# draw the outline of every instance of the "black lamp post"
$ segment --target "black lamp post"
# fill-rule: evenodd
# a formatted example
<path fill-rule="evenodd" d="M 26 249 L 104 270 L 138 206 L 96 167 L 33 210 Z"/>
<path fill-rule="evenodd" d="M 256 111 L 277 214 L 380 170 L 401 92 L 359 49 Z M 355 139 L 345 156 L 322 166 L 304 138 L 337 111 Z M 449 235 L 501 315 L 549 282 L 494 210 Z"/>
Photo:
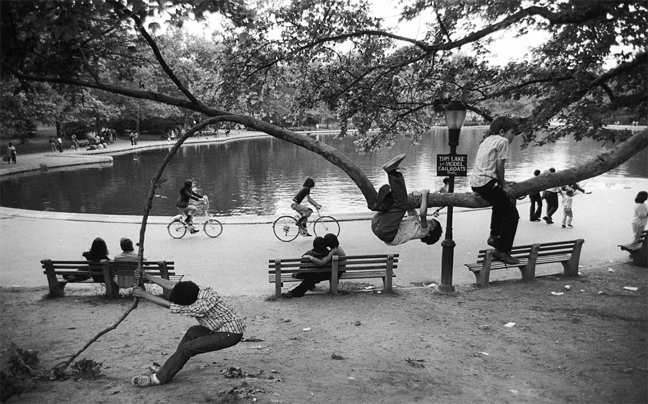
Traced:
<path fill-rule="evenodd" d="M 452 284 L 453 268 L 454 248 L 456 244 L 453 240 L 453 206 L 447 206 L 447 219 L 445 237 L 441 244 L 442 248 L 442 266 L 440 290 L 447 292 L 451 292 L 455 290 Z M 466 109 L 462 102 L 458 101 L 451 101 L 445 108 L 445 117 L 449 135 L 450 156 L 456 155 L 456 149 L 458 145 L 461 128 L 466 116 Z M 454 175 L 449 175 L 448 193 L 454 193 Z"/>

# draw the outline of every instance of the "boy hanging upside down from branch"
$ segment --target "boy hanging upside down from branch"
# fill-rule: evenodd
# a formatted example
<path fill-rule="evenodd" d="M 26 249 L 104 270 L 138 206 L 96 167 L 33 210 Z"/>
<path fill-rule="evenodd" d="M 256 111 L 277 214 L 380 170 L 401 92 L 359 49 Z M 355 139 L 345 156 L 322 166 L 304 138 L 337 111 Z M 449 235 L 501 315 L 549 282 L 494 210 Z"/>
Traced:
<path fill-rule="evenodd" d="M 398 245 L 414 239 L 419 239 L 427 244 L 435 244 L 441 236 L 442 230 L 440 223 L 434 219 L 427 219 L 427 198 L 429 190 L 421 190 L 421 201 L 420 210 L 418 214 L 415 209 L 408 210 L 408 196 L 404 178 L 397 170 L 401 161 L 406 157 L 404 153 L 387 162 L 383 167 L 384 171 L 388 174 L 389 185 L 384 185 L 380 188 L 377 199 L 378 205 L 375 210 L 379 210 L 372 219 L 372 230 L 376 236 L 389 245 Z"/>
<path fill-rule="evenodd" d="M 147 299 L 163 307 L 169 308 L 172 313 L 195 317 L 199 324 L 188 329 L 173 355 L 161 367 L 156 364 L 149 366 L 152 374 L 133 377 L 132 382 L 135 386 L 146 387 L 168 383 L 183 367 L 191 357 L 200 354 L 224 349 L 235 345 L 241 340 L 246 326 L 237 312 L 211 288 L 203 288 L 190 281 L 176 282 L 144 274 L 143 279 L 156 284 L 167 290 L 171 291 L 169 301 L 159 296 L 153 295 L 148 292 L 141 286 L 134 289 L 134 296 Z"/>

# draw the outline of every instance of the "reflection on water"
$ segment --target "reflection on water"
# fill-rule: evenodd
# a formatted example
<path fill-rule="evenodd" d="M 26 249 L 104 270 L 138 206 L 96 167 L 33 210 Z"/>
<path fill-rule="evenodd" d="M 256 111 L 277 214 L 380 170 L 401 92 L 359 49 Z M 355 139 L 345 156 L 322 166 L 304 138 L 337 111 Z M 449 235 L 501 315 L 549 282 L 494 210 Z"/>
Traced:
<path fill-rule="evenodd" d="M 214 212 L 220 215 L 270 215 L 290 211 L 290 201 L 308 175 L 317 181 L 311 196 L 329 212 L 367 212 L 366 204 L 357 187 L 343 171 L 318 155 L 273 137 L 199 146 L 183 146 L 165 171 L 166 182 L 159 189 L 151 215 L 176 215 L 175 203 L 179 189 L 186 178 L 196 180 L 200 192 L 209 195 Z M 142 215 L 151 182 L 168 149 L 159 149 L 114 157 L 114 166 L 108 166 L 40 173 L 0 180 L 0 205 L 9 207 L 82 213 Z M 353 138 L 336 139 L 331 135 L 321 135 L 320 139 L 350 157 L 377 187 L 387 181 L 381 165 L 396 154 L 407 153 L 403 166 L 409 190 L 427 188 L 435 191 L 442 185 L 442 178 L 436 176 L 436 155 L 449 153 L 446 130 L 438 129 L 415 146 L 401 140 L 393 148 L 373 154 L 359 154 L 354 151 Z M 517 139 L 511 146 L 511 159 L 507 164 L 507 179 L 520 181 L 531 177 L 534 169 L 547 170 L 550 166 L 560 170 L 580 164 L 601 152 L 601 146 L 591 141 L 574 142 L 564 139 L 555 144 L 521 150 Z M 645 150 L 628 162 L 606 174 L 582 183 L 590 189 L 616 184 L 639 183 L 638 187 L 648 188 L 647 154 Z M 468 128 L 462 131 L 457 153 L 468 155 L 469 173 L 484 130 Z M 467 177 L 456 177 L 455 192 L 468 192 Z"/>

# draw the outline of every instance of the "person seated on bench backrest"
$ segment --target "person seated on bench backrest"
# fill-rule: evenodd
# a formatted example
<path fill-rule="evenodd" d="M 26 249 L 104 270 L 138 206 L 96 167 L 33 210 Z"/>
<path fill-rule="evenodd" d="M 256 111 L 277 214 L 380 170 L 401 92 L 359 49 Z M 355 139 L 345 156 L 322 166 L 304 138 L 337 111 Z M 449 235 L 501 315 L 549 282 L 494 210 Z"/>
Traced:
<path fill-rule="evenodd" d="M 292 290 L 281 295 L 285 298 L 302 297 L 309 290 L 314 289 L 316 284 L 322 281 L 331 279 L 331 269 L 330 267 L 333 256 L 343 257 L 347 255 L 339 244 L 339 241 L 334 234 L 328 233 L 323 238 L 317 237 L 312 244 L 314 248 L 306 252 L 302 257 L 322 267 L 329 266 L 328 270 L 320 272 L 298 274 L 299 278 L 304 279 L 299 285 Z M 338 267 L 338 276 L 344 272 L 344 263 Z"/>
<path fill-rule="evenodd" d="M 120 245 L 122 252 L 116 255 L 113 260 L 116 261 L 131 261 L 138 262 L 138 253 L 134 252 L 133 242 L 128 238 L 120 238 Z M 146 258 L 143 258 L 143 261 L 146 261 Z"/>
<path fill-rule="evenodd" d="M 378 197 L 379 204 L 385 201 L 394 200 L 389 206 L 383 206 L 383 210 L 376 213 L 372 220 L 372 230 L 376 236 L 388 245 L 399 245 L 414 239 L 419 239 L 427 244 L 433 244 L 438 241 L 442 233 L 441 223 L 434 219 L 427 219 L 427 198 L 429 190 L 421 190 L 421 201 L 420 210 L 418 214 L 415 209 L 408 209 L 408 197 L 404 177 L 397 169 L 401 161 L 406 157 L 404 153 L 387 162 L 383 167 L 388 176 L 389 185 L 381 187 Z"/>

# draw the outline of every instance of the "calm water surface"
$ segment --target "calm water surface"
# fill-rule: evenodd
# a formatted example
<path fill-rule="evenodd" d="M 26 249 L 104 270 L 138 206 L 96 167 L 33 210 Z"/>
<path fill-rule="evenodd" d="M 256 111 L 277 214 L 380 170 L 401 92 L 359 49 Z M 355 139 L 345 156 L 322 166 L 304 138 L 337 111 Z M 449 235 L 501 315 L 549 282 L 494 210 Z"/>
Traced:
<path fill-rule="evenodd" d="M 307 176 L 312 176 L 317 183 L 311 194 L 330 213 L 368 212 L 363 197 L 353 182 L 343 171 L 316 154 L 286 142 L 272 138 L 262 138 L 207 145 L 185 146 L 179 150 L 164 174 L 166 181 L 159 190 L 150 214 L 158 216 L 174 215 L 178 191 L 185 179 L 195 179 L 199 193 L 209 195 L 213 212 L 219 215 L 272 215 L 290 211 L 290 201 Z M 0 183 L 0 205 L 31 210 L 105 214 L 142 215 L 151 182 L 168 148 L 115 156 L 113 165 L 38 173 L 3 179 Z M 334 147 L 353 159 L 377 187 L 387 180 L 380 166 L 390 158 L 400 153 L 408 153 L 402 165 L 409 190 L 428 188 L 435 192 L 442 184 L 442 178 L 436 176 L 436 155 L 449 153 L 446 130 L 439 129 L 413 146 L 403 139 L 393 147 L 374 154 L 360 154 L 355 151 L 352 138 L 335 139 L 333 135 L 320 135 L 320 140 Z M 507 164 L 507 178 L 516 181 L 528 179 L 536 168 L 543 170 L 553 167 L 559 170 L 578 165 L 601 152 L 603 147 L 592 141 L 574 142 L 565 138 L 556 144 L 520 150 L 518 139 L 511 144 L 511 159 Z M 626 186 L 648 188 L 648 153 L 644 150 L 629 161 L 608 173 L 581 183 L 587 188 Z M 477 149 L 485 130 L 468 128 L 462 131 L 457 153 L 468 155 L 469 173 Z M 456 177 L 455 192 L 470 192 L 466 177 Z"/>

